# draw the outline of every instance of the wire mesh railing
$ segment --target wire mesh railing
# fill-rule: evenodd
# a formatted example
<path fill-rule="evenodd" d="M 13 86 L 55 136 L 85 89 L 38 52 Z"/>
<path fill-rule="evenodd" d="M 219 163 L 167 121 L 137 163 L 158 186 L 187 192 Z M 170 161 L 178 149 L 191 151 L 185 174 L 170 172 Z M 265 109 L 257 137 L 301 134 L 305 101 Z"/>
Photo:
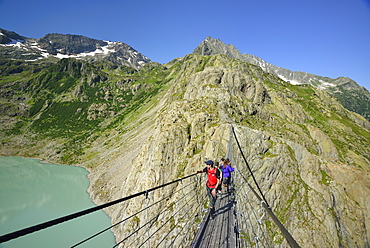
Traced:
<path fill-rule="evenodd" d="M 206 212 L 202 211 L 205 207 L 208 200 L 204 195 L 204 178 L 196 173 L 156 187 L 98 206 L 53 220 L 1 236 L 0 243 L 8 241 L 70 220 L 117 204 L 121 204 L 120 220 L 99 232 L 92 235 L 72 246 L 76 247 L 92 240 L 97 236 L 108 230 L 114 230 L 117 242 L 114 247 L 189 247 L 197 233 L 200 222 L 205 218 Z M 231 125 L 229 144 L 226 155 L 234 166 L 237 165 L 231 181 L 236 201 L 236 247 L 273 247 L 270 234 L 279 229 L 291 247 L 300 247 L 271 210 L 244 155 L 233 127 Z M 267 216 L 277 225 L 273 227 Z M 249 181 L 253 182 L 255 187 L 252 187 Z"/>
<path fill-rule="evenodd" d="M 201 178 L 196 173 L 147 190 L 98 206 L 30 227 L 1 236 L 0 237 L 0 244 L 16 238 L 31 234 L 38 231 L 85 215 L 117 204 L 123 204 L 119 207 L 124 209 L 124 213 L 120 221 L 88 237 L 72 246 L 77 247 L 87 242 L 93 242 L 93 239 L 103 233 L 114 228 L 121 235 L 117 236 L 118 241 L 114 247 L 184 247 L 191 242 L 197 230 L 197 226 L 205 214 L 201 210 L 206 202 L 200 189 Z M 140 195 L 144 198 L 139 199 Z"/>
<path fill-rule="evenodd" d="M 181 247 L 186 245 L 193 237 L 196 230 L 196 220 L 201 218 L 202 211 L 201 210 L 204 200 L 196 200 L 199 196 L 199 191 L 196 180 L 191 180 L 193 181 L 184 186 L 180 184 L 179 188 L 169 196 L 154 203 L 130 216 L 131 221 L 126 221 L 118 228 L 128 234 L 116 243 L 115 247 Z M 151 202 L 155 200 L 153 195 L 148 194 L 145 199 Z M 166 204 L 162 206 L 154 209 L 154 207 L 165 200 Z"/>
<path fill-rule="evenodd" d="M 280 232 L 291 247 L 296 248 L 300 247 L 291 235 L 286 229 L 275 215 L 269 205 L 265 197 L 243 152 L 243 148 L 239 142 L 233 126 L 231 125 L 228 156 L 232 156 L 232 163 L 237 166 L 233 177 L 234 189 L 237 204 L 236 205 L 238 239 L 238 247 L 274 247 L 273 241 L 273 237 L 276 233 Z M 270 224 L 274 221 L 275 225 Z M 250 183 L 249 182 L 253 183 L 253 187 Z"/>
<path fill-rule="evenodd" d="M 266 237 L 267 229 L 266 223 L 267 219 L 266 212 L 263 206 L 261 201 L 257 198 L 242 177 L 238 168 L 235 173 L 235 178 L 236 176 L 234 187 L 235 198 L 237 203 L 237 209 L 236 213 L 237 217 L 238 235 L 238 239 L 239 247 L 272 247 L 268 238 Z"/>

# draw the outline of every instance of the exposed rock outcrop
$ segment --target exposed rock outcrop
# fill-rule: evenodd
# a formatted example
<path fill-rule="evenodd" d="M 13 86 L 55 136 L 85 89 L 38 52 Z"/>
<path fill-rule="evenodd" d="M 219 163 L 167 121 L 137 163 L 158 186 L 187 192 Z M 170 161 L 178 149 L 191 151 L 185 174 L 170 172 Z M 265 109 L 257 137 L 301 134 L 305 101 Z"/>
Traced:
<path fill-rule="evenodd" d="M 355 142 L 350 136 L 355 137 L 354 126 L 345 130 L 340 126 L 331 126 L 330 133 L 326 132 L 328 126 L 315 120 L 315 111 L 304 105 L 307 97 L 316 102 L 318 110 L 322 109 L 322 116 L 341 116 L 349 112 L 327 95 L 307 86 L 290 86 L 270 75 L 264 73 L 258 68 L 245 63 L 235 62 L 231 66 L 228 58 L 221 55 L 209 57 L 185 57 L 181 66 L 180 75 L 168 83 L 171 85 L 154 111 L 146 113 L 148 118 L 134 129 L 123 135 L 115 134 L 112 138 L 120 140 L 109 158 L 102 159 L 101 164 L 90 176 L 93 185 L 91 192 L 96 199 L 113 200 L 166 182 L 180 174 L 190 174 L 203 167 L 204 158 L 222 158 L 227 152 L 230 135 L 230 123 L 234 123 L 236 132 L 248 160 L 271 206 L 279 218 L 303 247 L 336 247 L 340 246 L 365 247 L 369 244 L 369 222 L 370 190 L 369 159 L 354 152 L 338 147 L 333 139 L 345 140 Z M 132 213 L 142 205 L 139 201 L 129 208 L 117 207 L 109 212 L 114 224 L 124 214 Z M 280 234 L 270 233 L 270 237 L 275 243 L 276 247 L 287 247 Z M 368 122 L 356 115 L 358 128 L 367 132 Z M 240 170 L 247 171 L 235 147 L 235 163 Z M 124 236 L 126 228 L 116 230 L 117 240 Z M 205 64 L 203 69 L 198 71 L 195 65 L 199 60 Z M 311 92 L 303 96 L 301 91 Z M 105 187 L 99 189 L 104 181 Z M 126 142 L 134 137 L 133 142 Z M 117 174 L 121 175 L 117 180 Z"/>
<path fill-rule="evenodd" d="M 138 71 L 117 68 L 101 71 L 97 69 L 100 65 L 68 59 L 41 71 L 30 78 L 21 78 L 21 83 L 8 83 L 1 87 L 2 105 L 8 112 L 1 120 L 1 155 L 31 156 L 58 163 L 66 162 L 88 168 L 91 185 L 88 191 L 97 204 L 115 200 L 168 182 L 203 168 L 205 159 L 218 159 L 225 156 L 229 150 L 230 124 L 234 126 L 237 137 L 259 184 L 274 212 L 302 247 L 369 247 L 370 167 L 369 163 L 370 124 L 366 119 L 346 109 L 336 100 L 323 91 L 309 85 L 292 85 L 254 65 L 232 58 L 224 54 L 205 56 L 192 54 L 163 65 L 152 64 Z M 105 209 L 114 223 L 146 206 L 144 199 L 136 199 Z M 114 228 L 117 241 L 122 240 L 146 216 L 140 215 L 135 219 Z M 287 247 L 284 237 L 267 221 L 268 228 L 267 237 L 276 247 Z M 232 160 L 240 171 L 248 171 L 234 143 Z M 171 196 L 167 203 L 173 203 L 177 196 L 174 185 L 161 193 Z M 197 199 L 206 196 L 202 190 L 196 187 L 198 193 L 190 206 L 195 209 L 199 203 Z M 159 204 L 148 215 L 158 213 L 166 204 Z M 7 106 L 6 96 L 11 96 L 16 104 Z M 179 206 L 173 205 L 173 211 L 184 212 Z M 181 223 L 174 229 L 181 235 Z M 238 206 L 241 211 L 248 212 L 245 206 Z M 166 230 L 161 230 L 158 235 L 165 235 Z M 194 224 L 189 232 L 197 231 Z M 20 103 L 25 104 L 23 108 L 16 108 Z M 153 238 L 152 245 L 156 244 L 158 238 Z M 139 241 L 147 237 L 134 237 Z"/>

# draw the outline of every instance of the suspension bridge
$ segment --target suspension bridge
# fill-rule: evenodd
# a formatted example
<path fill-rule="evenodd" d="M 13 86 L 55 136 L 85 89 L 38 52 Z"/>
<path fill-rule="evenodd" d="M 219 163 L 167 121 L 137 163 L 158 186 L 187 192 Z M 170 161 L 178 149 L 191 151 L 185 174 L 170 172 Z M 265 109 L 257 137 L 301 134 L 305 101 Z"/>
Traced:
<path fill-rule="evenodd" d="M 208 200 L 205 189 L 206 178 L 204 174 L 195 173 L 153 188 L 104 204 L 30 227 L 0 236 L 0 244 L 51 227 L 117 204 L 123 204 L 119 207 L 127 211 L 120 221 L 108 227 L 103 227 L 101 231 L 75 243 L 69 247 L 78 247 L 88 244 L 93 244 L 94 238 L 103 233 L 110 230 L 121 234 L 114 247 L 202 247 L 206 248 L 223 247 L 227 248 L 240 247 L 300 247 L 273 212 L 260 188 L 244 155 L 232 125 L 231 124 L 228 151 L 226 155 L 237 168 L 232 175 L 232 181 L 229 193 L 224 190 L 217 196 L 215 218 L 211 218 L 207 206 Z M 276 237 L 270 237 L 272 233 L 281 237 L 280 241 L 276 242 Z M 131 207 L 136 206 L 141 200 L 140 209 Z M 233 147 L 237 147 L 238 153 L 233 152 Z M 132 203 L 135 198 L 136 203 Z"/>

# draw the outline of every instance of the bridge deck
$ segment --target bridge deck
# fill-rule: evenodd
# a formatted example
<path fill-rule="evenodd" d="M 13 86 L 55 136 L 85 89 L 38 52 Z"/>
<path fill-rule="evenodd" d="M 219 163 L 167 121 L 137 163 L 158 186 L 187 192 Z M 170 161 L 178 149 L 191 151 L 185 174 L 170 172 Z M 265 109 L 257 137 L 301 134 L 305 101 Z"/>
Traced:
<path fill-rule="evenodd" d="M 191 246 L 191 247 L 212 248 L 219 247 L 223 247 L 227 248 L 236 247 L 236 230 L 235 205 L 235 197 L 231 189 L 230 192 L 232 193 L 226 193 L 224 188 L 223 193 L 218 195 L 215 207 L 216 210 L 214 219 L 211 218 L 208 212 L 200 226 L 199 230 Z"/>

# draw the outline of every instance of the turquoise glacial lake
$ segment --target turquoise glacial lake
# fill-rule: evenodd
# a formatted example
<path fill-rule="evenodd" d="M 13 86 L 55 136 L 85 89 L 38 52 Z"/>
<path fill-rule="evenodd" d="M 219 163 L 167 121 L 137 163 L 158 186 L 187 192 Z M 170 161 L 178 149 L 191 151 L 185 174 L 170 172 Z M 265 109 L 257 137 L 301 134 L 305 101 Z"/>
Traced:
<path fill-rule="evenodd" d="M 16 157 L 0 157 L 0 236 L 25 228 L 87 209 L 96 206 L 89 197 L 87 190 L 89 183 L 87 178 L 88 172 L 83 168 L 71 166 L 41 163 L 36 159 L 31 159 Z M 111 226 L 110 218 L 102 211 L 97 211 L 81 217 L 35 232 L 0 244 L 0 248 L 21 248 L 25 247 L 30 248 L 62 248 L 70 247 L 91 236 Z M 113 247 L 115 244 L 113 232 L 109 230 L 76 247 L 91 248 Z"/>

